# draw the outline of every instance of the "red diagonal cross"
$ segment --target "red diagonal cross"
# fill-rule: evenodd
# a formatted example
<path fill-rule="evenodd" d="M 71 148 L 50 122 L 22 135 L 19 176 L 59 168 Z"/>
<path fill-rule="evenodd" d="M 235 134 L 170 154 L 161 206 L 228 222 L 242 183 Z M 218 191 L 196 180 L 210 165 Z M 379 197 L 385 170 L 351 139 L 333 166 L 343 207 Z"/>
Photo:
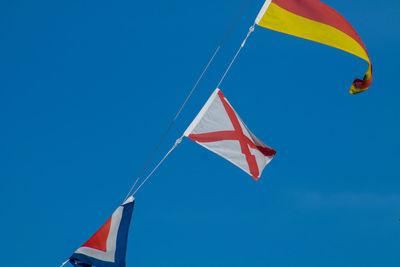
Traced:
<path fill-rule="evenodd" d="M 188 137 L 193 140 L 201 143 L 214 142 L 225 140 L 235 140 L 239 141 L 242 153 L 244 154 L 249 167 L 250 172 L 252 176 L 257 181 L 259 177 L 259 169 L 256 161 L 256 157 L 251 154 L 249 147 L 256 149 L 266 156 L 273 156 L 277 153 L 273 149 L 267 148 L 269 147 L 258 146 L 249 138 L 244 134 L 238 118 L 232 108 L 226 100 L 225 97 L 221 91 L 219 91 L 218 95 L 224 107 L 233 126 L 234 131 L 220 131 L 207 133 L 197 134 L 190 134 Z"/>

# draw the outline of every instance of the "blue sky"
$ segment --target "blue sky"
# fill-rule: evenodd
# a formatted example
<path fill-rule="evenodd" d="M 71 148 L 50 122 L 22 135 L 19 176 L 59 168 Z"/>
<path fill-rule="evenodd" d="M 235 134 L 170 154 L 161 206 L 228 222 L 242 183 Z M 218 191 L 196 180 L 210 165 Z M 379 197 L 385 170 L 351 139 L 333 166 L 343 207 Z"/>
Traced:
<path fill-rule="evenodd" d="M 400 186 L 399 153 L 400 119 L 398 71 L 400 36 L 400 2 L 396 0 L 382 1 L 326 1 L 351 22 L 367 45 L 374 67 L 374 83 L 366 93 L 354 96 L 347 94 L 353 78 L 362 76 L 367 67 L 365 62 L 342 51 L 261 28 L 256 29 L 221 87 L 224 93 L 253 133 L 278 152 L 258 182 L 228 162 L 187 139 L 179 146 L 138 194 L 129 237 L 127 266 L 262 266 L 297 267 L 398 266 L 400 243 Z M 0 4 L 0 176 L 3 182 L 0 191 L 2 241 L 0 245 L 2 266 L 58 266 L 98 228 L 121 202 L 161 136 L 244 2 L 236 0 L 172 1 L 46 1 L 2 0 Z M 249 3 L 223 48 L 170 133 L 156 158 L 160 158 L 183 132 L 211 93 L 261 7 L 263 0 L 254 0 Z"/>

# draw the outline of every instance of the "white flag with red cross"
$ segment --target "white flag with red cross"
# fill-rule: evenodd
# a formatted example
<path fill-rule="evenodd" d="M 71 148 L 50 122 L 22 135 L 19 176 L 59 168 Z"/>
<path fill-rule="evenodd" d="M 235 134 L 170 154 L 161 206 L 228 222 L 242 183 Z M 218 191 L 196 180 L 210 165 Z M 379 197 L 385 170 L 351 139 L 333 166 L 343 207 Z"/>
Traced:
<path fill-rule="evenodd" d="M 256 137 L 252 134 L 243 122 L 220 90 L 216 89 L 210 97 L 199 113 L 184 133 L 185 136 L 226 159 L 249 174 L 256 180 L 258 180 L 264 168 L 272 159 L 277 152 L 264 144 Z"/>

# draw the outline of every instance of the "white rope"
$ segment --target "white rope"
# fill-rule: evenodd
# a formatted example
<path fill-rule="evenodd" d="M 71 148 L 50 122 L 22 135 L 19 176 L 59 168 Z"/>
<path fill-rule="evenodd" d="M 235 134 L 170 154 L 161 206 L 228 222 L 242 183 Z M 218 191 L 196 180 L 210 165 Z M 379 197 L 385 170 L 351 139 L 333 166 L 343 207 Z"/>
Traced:
<path fill-rule="evenodd" d="M 190 98 L 196 89 L 199 83 L 202 79 L 204 75 L 213 61 L 225 41 L 241 15 L 243 12 L 249 0 L 246 0 L 240 11 L 233 22 L 230 27 L 225 34 L 222 40 L 219 44 L 211 58 L 203 70 L 201 74 L 193 87 L 182 105 L 172 121 L 169 126 L 164 133 L 158 144 L 153 151 L 150 157 L 143 168 L 126 196 L 124 202 L 128 198 L 145 171 L 155 155 L 167 135 L 177 119 Z"/>
<path fill-rule="evenodd" d="M 62 267 L 68 263 L 69 261 L 69 259 L 65 261 L 60 267 Z"/>
<path fill-rule="evenodd" d="M 138 190 L 143 186 L 152 175 L 164 161 L 175 148 L 181 143 L 183 136 L 176 140 L 176 141 L 174 145 L 166 154 L 144 180 L 138 187 L 134 192 L 132 195 L 135 195 Z M 235 61 L 243 47 L 245 46 L 247 40 L 255 28 L 255 24 L 253 24 L 249 29 L 248 33 L 247 34 L 240 47 L 236 53 L 222 77 L 217 86 L 218 89 L 219 87 L 225 78 L 231 67 Z M 215 56 L 218 52 L 220 48 L 220 45 L 215 52 L 213 56 L 203 72 L 198 81 L 199 82 Z M 197 85 L 197 82 L 194 88 L 193 88 L 177 115 L 174 119 L 175 120 L 179 115 L 186 103 L 189 99 Z M 128 197 L 137 183 L 140 177 L 138 177 L 131 189 L 126 197 L 126 200 Z"/>
<path fill-rule="evenodd" d="M 143 186 L 152 175 L 161 165 L 174 149 L 181 143 L 183 136 L 176 140 L 176 141 L 174 145 L 173 146 L 159 162 L 155 167 L 144 180 L 138 187 L 134 192 L 132 195 L 133 196 L 137 193 L 139 189 Z"/>
<path fill-rule="evenodd" d="M 254 30 L 255 28 L 255 24 L 253 24 L 249 29 L 248 33 L 234 57 L 227 69 L 223 75 L 217 86 L 218 89 L 219 87 L 225 78 L 231 67 L 238 56 L 240 52 L 244 46 L 247 40 L 251 34 Z"/>

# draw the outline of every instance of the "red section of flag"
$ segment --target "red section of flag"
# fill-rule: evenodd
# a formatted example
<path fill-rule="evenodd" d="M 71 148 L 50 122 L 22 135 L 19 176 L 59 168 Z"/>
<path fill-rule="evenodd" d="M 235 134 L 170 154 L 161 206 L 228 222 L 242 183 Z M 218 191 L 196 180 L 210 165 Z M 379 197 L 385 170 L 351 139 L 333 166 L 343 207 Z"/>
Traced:
<path fill-rule="evenodd" d="M 361 39 L 357 33 L 348 21 L 341 15 L 331 7 L 317 0 L 273 0 L 272 2 L 284 9 L 295 14 L 308 19 L 329 25 L 345 33 L 354 39 L 366 50 L 365 46 Z"/>
<path fill-rule="evenodd" d="M 107 252 L 107 240 L 109 235 L 111 224 L 112 217 L 110 217 L 106 223 L 81 247 L 87 247 L 105 252 Z"/>
<path fill-rule="evenodd" d="M 245 155 L 249 168 L 250 172 L 252 176 L 257 181 L 259 177 L 259 170 L 255 156 L 251 154 L 249 147 L 259 150 L 263 155 L 268 156 L 273 156 L 277 153 L 274 150 L 267 147 L 262 147 L 258 146 L 249 138 L 244 134 L 238 118 L 236 114 L 230 105 L 226 100 L 225 97 L 221 91 L 219 91 L 218 95 L 222 103 L 233 126 L 234 131 L 222 131 L 206 133 L 198 134 L 191 134 L 187 137 L 192 140 L 201 143 L 222 141 L 223 140 L 236 140 L 240 142 L 241 152 Z"/>
<path fill-rule="evenodd" d="M 359 79 L 355 79 L 353 82 L 353 84 L 356 88 L 361 89 L 367 89 L 371 86 L 372 82 L 372 74 L 368 79 L 366 76 L 362 79 L 364 80 Z M 371 74 L 372 72 L 372 64 L 371 66 Z"/>

